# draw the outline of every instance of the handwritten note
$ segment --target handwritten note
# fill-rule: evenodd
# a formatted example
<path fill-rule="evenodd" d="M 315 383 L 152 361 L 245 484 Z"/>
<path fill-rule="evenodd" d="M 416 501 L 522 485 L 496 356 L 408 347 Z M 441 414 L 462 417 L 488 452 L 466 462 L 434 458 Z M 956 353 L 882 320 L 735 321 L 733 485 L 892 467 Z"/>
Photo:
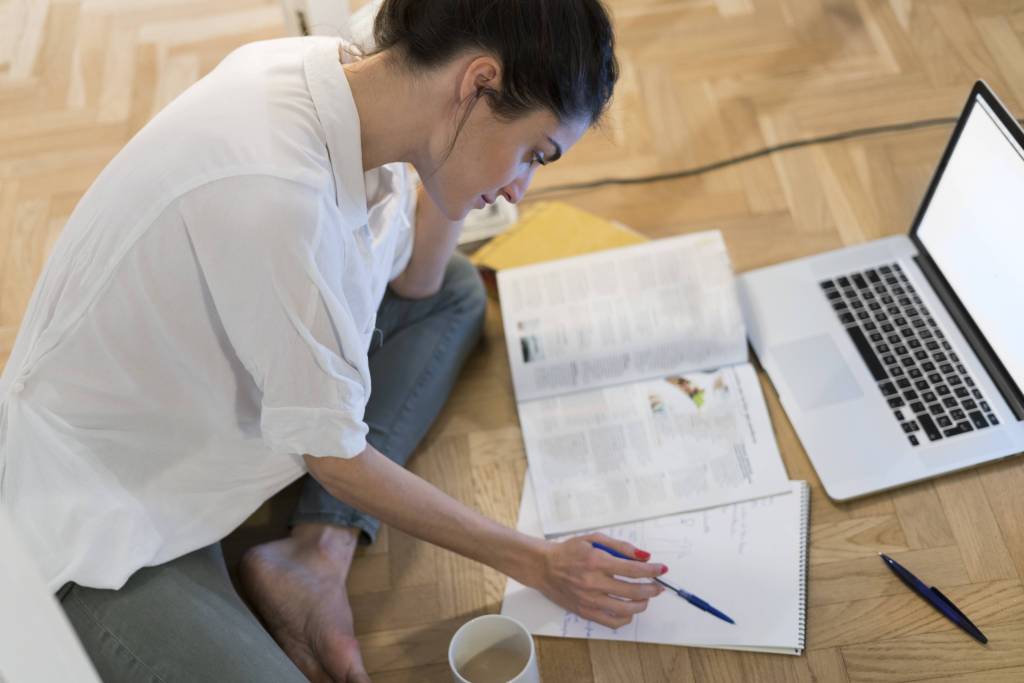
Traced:
<path fill-rule="evenodd" d="M 734 618 L 737 623 L 731 626 L 694 607 L 668 591 L 650 602 L 648 609 L 623 628 L 615 630 L 593 623 L 555 605 L 541 594 L 509 579 L 501 612 L 522 621 L 533 634 L 541 635 L 756 650 L 796 654 L 803 649 L 803 620 L 805 596 L 806 498 L 808 491 L 804 482 L 793 482 L 787 493 L 725 506 L 601 529 L 603 533 L 628 541 L 652 553 L 653 561 L 664 563 L 671 569 L 664 579 L 703 598 Z M 534 535 L 541 535 L 534 492 L 527 476 L 520 512 L 518 530 Z"/>

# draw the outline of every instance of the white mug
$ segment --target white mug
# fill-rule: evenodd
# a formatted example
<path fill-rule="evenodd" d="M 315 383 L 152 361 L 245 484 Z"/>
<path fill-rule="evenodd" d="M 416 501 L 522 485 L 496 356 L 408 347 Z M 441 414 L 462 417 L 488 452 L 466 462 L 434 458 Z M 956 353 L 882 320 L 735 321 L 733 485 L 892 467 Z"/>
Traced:
<path fill-rule="evenodd" d="M 448 658 L 454 681 L 458 683 L 491 683 L 485 680 L 468 678 L 463 675 L 486 670 L 500 677 L 492 680 L 502 683 L 541 683 L 533 638 L 525 627 L 515 619 L 500 615 L 484 615 L 471 620 L 460 627 L 453 636 L 449 648 Z"/>

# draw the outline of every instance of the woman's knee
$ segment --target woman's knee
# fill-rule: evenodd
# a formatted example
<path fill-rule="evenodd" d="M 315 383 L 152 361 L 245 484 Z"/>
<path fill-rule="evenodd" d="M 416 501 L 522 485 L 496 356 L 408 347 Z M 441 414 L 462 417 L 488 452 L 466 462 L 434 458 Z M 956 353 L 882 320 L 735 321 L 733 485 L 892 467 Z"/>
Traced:
<path fill-rule="evenodd" d="M 459 311 L 479 326 L 481 326 L 485 315 L 487 302 L 486 290 L 475 266 L 463 254 L 455 253 L 448 264 L 442 289 Z"/>

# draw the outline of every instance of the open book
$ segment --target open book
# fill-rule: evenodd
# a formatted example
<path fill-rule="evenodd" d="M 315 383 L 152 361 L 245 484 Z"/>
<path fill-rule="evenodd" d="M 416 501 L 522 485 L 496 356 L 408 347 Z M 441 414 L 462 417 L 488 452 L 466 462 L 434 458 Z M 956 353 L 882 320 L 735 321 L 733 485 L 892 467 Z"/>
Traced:
<path fill-rule="evenodd" d="M 544 535 L 555 535 L 699 509 L 789 491 L 789 486 L 757 378 L 747 359 L 746 335 L 727 253 L 720 232 L 714 231 L 666 239 L 497 272 L 503 322 L 524 441 Z"/>
<path fill-rule="evenodd" d="M 650 601 L 647 610 L 635 616 L 630 624 L 614 630 L 565 611 L 538 592 L 508 579 L 501 613 L 521 621 L 534 635 L 642 642 L 757 651 L 784 654 L 801 654 L 805 644 L 806 572 L 809 489 L 804 481 L 789 482 L 787 493 L 690 513 L 605 528 L 601 531 L 643 548 L 671 569 L 664 580 L 700 596 L 733 618 L 736 624 L 728 624 L 700 610 L 667 591 Z M 532 536 L 540 533 L 534 489 L 526 479 L 517 529 Z"/>

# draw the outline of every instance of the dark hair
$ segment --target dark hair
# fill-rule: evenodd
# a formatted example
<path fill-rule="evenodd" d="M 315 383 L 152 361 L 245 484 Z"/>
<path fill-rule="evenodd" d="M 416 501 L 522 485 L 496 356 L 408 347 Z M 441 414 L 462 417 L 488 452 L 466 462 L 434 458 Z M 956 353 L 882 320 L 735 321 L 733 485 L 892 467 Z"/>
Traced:
<path fill-rule="evenodd" d="M 385 0 L 375 19 L 374 38 L 378 52 L 395 47 L 409 68 L 420 69 L 441 65 L 467 49 L 479 49 L 494 55 L 502 65 L 503 73 L 500 90 L 481 91 L 478 95 L 488 95 L 494 114 L 509 120 L 546 107 L 562 122 L 586 117 L 593 124 L 599 120 L 611 97 L 619 73 L 614 53 L 614 38 L 608 14 L 599 0 Z"/>

